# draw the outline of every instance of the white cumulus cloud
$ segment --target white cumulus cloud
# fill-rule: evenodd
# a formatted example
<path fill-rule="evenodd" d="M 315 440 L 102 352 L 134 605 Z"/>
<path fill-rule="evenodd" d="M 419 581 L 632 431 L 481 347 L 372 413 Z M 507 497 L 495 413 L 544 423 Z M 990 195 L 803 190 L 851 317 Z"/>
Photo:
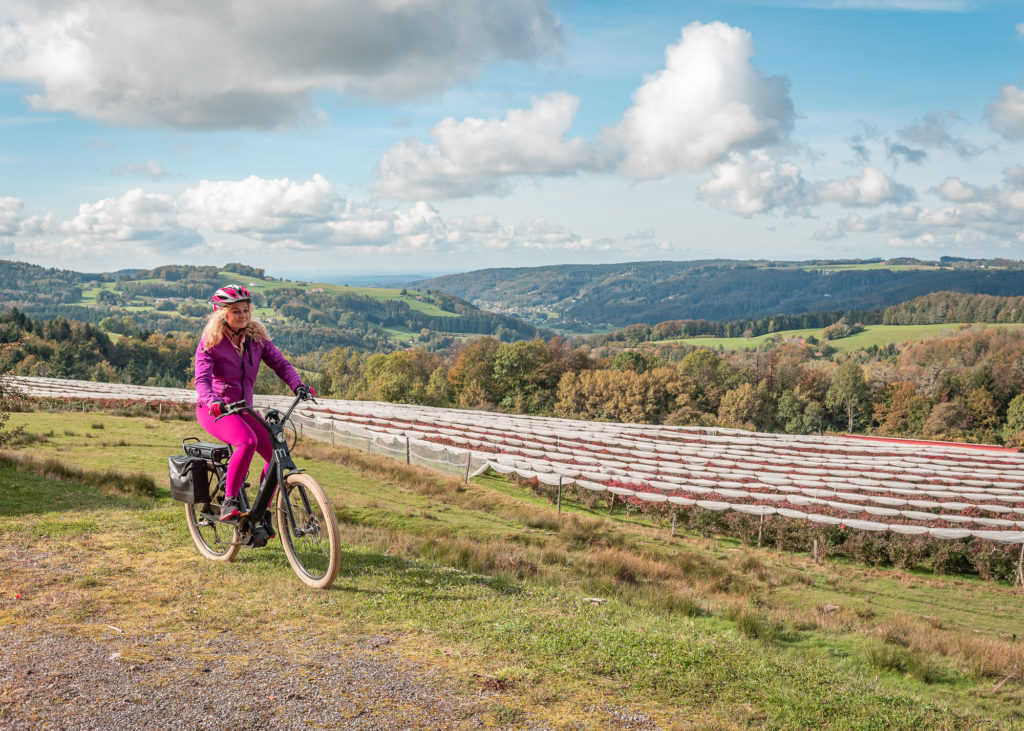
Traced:
<path fill-rule="evenodd" d="M 941 205 L 929 206 L 911 202 L 869 217 L 851 216 L 818 233 L 821 237 L 840 238 L 849 232 L 886 233 L 892 246 L 928 246 L 953 250 L 969 250 L 985 247 L 1024 243 L 1024 167 L 1012 166 L 1005 171 L 1002 186 L 980 187 L 952 177 L 933 190 L 943 201 Z"/>
<path fill-rule="evenodd" d="M 15 197 L 2 197 L 0 200 L 0 236 L 7 235 L 14 235 L 18 232 L 27 215 L 23 201 Z"/>
<path fill-rule="evenodd" d="M 753 42 L 747 31 L 718 22 L 707 24 L 694 23 L 684 28 L 679 42 L 667 48 L 665 69 L 647 77 L 633 95 L 633 104 L 616 127 L 608 131 L 608 137 L 625 147 L 626 155 L 622 168 L 626 174 L 638 179 L 654 178 L 682 170 L 701 170 L 732 151 L 756 148 L 783 141 L 793 126 L 794 109 L 789 94 L 789 81 L 784 77 L 766 75 L 752 66 Z"/>
<path fill-rule="evenodd" d="M 859 176 L 850 176 L 841 180 L 824 181 L 816 185 L 816 195 L 819 200 L 836 203 L 850 207 L 876 207 L 883 204 L 905 202 L 914 199 L 914 190 L 897 183 L 880 171 L 871 167 L 866 167 Z"/>
<path fill-rule="evenodd" d="M 777 160 L 762 151 L 756 151 L 745 155 L 735 154 L 712 168 L 713 178 L 699 188 L 699 195 L 716 206 L 746 216 L 763 213 L 776 208 L 784 208 L 795 212 L 802 209 L 810 202 L 808 185 L 796 164 Z"/>
<path fill-rule="evenodd" d="M 61 224 L 61 229 L 69 238 L 82 243 L 93 243 L 107 246 L 119 242 L 132 242 L 156 244 L 195 244 L 201 239 L 194 230 L 182 224 L 179 211 L 173 195 L 147 193 L 140 189 L 133 189 L 118 197 L 104 199 L 92 204 L 82 204 L 76 216 Z"/>
<path fill-rule="evenodd" d="M 308 182 L 295 182 L 288 179 L 265 179 L 255 176 L 239 181 L 202 181 L 182 194 L 182 205 L 188 222 L 195 227 L 225 232 L 247 233 L 253 235 L 297 233 L 303 224 L 322 222 L 333 215 L 339 200 L 330 182 L 318 173 Z"/>
<path fill-rule="evenodd" d="M 507 0 L 498 4 L 481 0 L 389 0 L 369 3 L 362 0 L 247 0 L 243 2 L 99 0 L 9 0 L 0 10 L 0 79 L 25 84 L 36 90 L 27 97 L 35 109 L 61 111 L 115 125 L 197 128 L 274 127 L 311 116 L 311 94 L 322 89 L 386 99 L 405 98 L 442 89 L 473 76 L 489 63 L 511 59 L 531 60 L 560 48 L 562 35 L 556 18 L 543 0 Z"/>
<path fill-rule="evenodd" d="M 567 93 L 553 93 L 532 99 L 530 108 L 509 110 L 504 119 L 443 119 L 429 133 L 435 144 L 428 144 L 416 139 L 396 143 L 382 158 L 377 167 L 377 193 L 385 196 L 418 200 L 463 197 L 483 194 L 508 195 L 516 177 L 538 175 L 563 175 L 585 170 L 598 170 L 604 165 L 602 157 L 591 143 L 580 137 L 566 138 L 577 113 L 580 99 Z"/>
<path fill-rule="evenodd" d="M 950 177 L 943 181 L 940 185 L 935 188 L 935 193 L 944 200 L 955 203 L 960 203 L 978 200 L 981 196 L 978 187 L 972 184 L 966 183 L 958 178 Z"/>
<path fill-rule="evenodd" d="M 1006 85 L 1001 88 L 1000 97 L 990 102 L 986 108 L 986 115 L 990 126 L 993 130 L 1009 140 L 1017 140 L 1024 139 L 1024 89 L 1011 85 Z"/>
<path fill-rule="evenodd" d="M 700 186 L 698 195 L 718 207 L 746 217 L 778 209 L 794 215 L 811 216 L 813 207 L 826 203 L 833 203 L 846 207 L 876 207 L 887 204 L 899 204 L 915 198 L 913 190 L 896 182 L 875 168 L 865 167 L 860 174 L 841 179 L 812 182 L 805 179 L 797 165 L 788 161 L 775 159 L 762 150 L 744 154 L 734 153 L 726 160 L 712 166 L 712 179 Z"/>

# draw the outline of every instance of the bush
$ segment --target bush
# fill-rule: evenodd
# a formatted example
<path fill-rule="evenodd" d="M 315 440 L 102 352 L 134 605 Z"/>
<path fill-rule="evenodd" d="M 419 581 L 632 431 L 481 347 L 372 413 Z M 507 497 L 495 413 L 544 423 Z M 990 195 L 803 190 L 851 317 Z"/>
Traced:
<path fill-rule="evenodd" d="M 994 544 L 981 540 L 973 542 L 970 548 L 969 555 L 970 561 L 981 578 L 989 580 L 1002 580 L 1015 581 L 1020 547 L 1013 545 Z"/>
<path fill-rule="evenodd" d="M 891 535 L 890 540 L 889 557 L 893 566 L 902 569 L 908 569 L 918 565 L 927 563 L 931 550 L 931 545 L 935 540 L 924 536 Z"/>
<path fill-rule="evenodd" d="M 971 539 L 964 539 L 956 540 L 937 540 L 931 556 L 932 567 L 936 574 L 964 574 L 973 572 L 970 554 L 970 547 Z"/>

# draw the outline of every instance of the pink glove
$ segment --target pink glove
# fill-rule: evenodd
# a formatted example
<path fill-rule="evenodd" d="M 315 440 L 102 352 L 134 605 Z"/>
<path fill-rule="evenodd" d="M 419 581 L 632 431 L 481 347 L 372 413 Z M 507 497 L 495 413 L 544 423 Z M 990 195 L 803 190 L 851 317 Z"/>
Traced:
<path fill-rule="evenodd" d="M 222 401 L 214 401 L 208 405 L 208 413 L 216 418 L 217 417 L 221 416 L 223 409 L 225 405 Z"/>

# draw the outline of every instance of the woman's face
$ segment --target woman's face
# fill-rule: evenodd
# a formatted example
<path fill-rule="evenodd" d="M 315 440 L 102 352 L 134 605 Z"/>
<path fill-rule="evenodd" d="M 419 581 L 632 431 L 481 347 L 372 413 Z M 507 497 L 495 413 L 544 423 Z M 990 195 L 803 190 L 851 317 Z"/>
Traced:
<path fill-rule="evenodd" d="M 250 303 L 245 301 L 231 304 L 227 306 L 224 316 L 227 323 L 233 330 L 240 330 L 247 326 L 250 320 Z"/>

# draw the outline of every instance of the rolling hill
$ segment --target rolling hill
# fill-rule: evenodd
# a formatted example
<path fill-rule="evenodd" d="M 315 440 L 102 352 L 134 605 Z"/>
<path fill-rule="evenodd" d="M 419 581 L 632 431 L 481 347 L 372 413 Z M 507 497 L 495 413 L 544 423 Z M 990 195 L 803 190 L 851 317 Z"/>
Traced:
<path fill-rule="evenodd" d="M 258 315 L 269 325 L 277 343 L 295 354 L 342 346 L 364 351 L 384 352 L 416 343 L 423 347 L 443 347 L 460 338 L 489 334 L 508 341 L 550 334 L 511 316 L 486 312 L 454 296 L 440 292 L 400 288 L 387 289 L 283 280 L 266 276 L 264 270 L 233 263 L 224 267 L 167 265 L 149 270 L 131 270 L 95 274 L 41 267 L 20 262 L 0 261 L 0 299 L 6 308 L 14 307 L 32 317 L 46 319 L 62 317 L 96 325 L 113 335 L 143 332 L 198 332 L 209 311 L 208 297 L 218 286 L 240 282 L 252 291 Z"/>
<path fill-rule="evenodd" d="M 899 260 L 895 262 L 760 262 L 717 260 L 663 261 L 592 265 L 567 265 L 520 268 L 489 269 L 422 280 L 415 285 L 452 294 L 485 309 L 520 317 L 537 324 L 579 333 L 637 323 L 652 324 L 675 319 L 703 319 L 721 321 L 826 310 L 830 311 L 879 309 L 937 291 L 947 291 L 1007 296 L 1024 294 L 1024 271 L 1019 262 L 967 262 L 951 260 L 933 263 Z"/>

